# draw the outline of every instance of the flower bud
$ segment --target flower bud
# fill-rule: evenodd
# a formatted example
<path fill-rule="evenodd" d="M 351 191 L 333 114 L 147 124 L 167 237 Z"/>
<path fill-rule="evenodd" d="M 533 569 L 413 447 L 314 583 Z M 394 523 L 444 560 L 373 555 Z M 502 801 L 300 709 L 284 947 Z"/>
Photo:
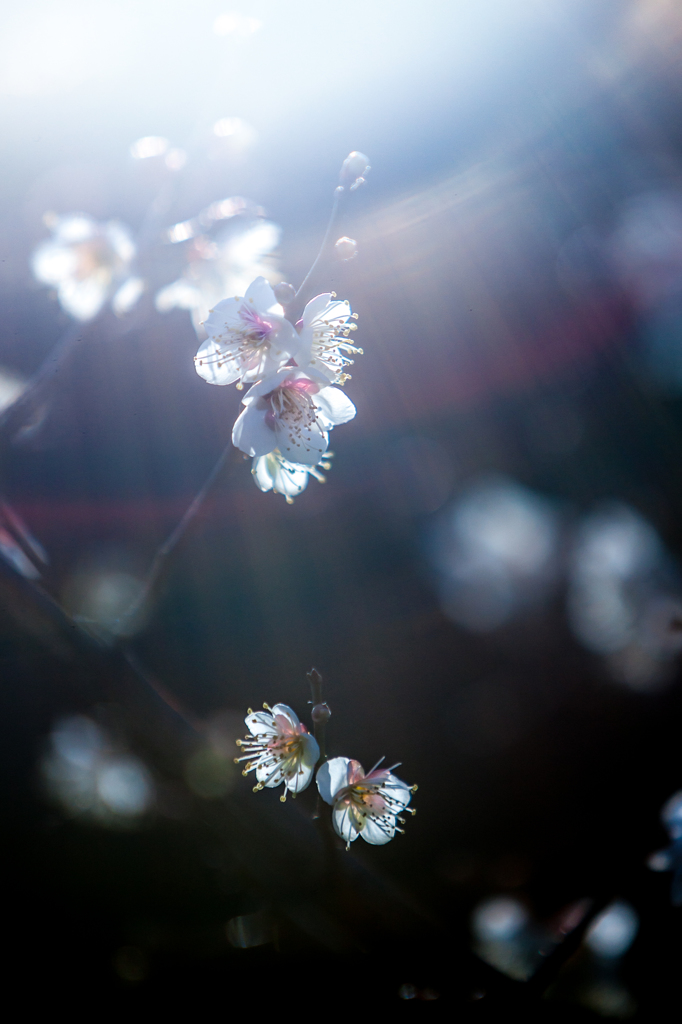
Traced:
<path fill-rule="evenodd" d="M 294 299 L 296 294 L 293 285 L 283 282 L 274 286 L 274 293 L 277 300 L 282 306 L 288 306 Z"/>
<path fill-rule="evenodd" d="M 364 181 L 364 176 L 369 172 L 370 168 L 368 157 L 364 154 L 358 151 L 352 151 L 344 161 L 341 168 L 340 175 L 340 181 L 342 185 L 350 185 L 351 188 L 355 188 Z"/>
<path fill-rule="evenodd" d="M 335 243 L 334 247 L 337 257 L 342 260 L 347 261 L 353 259 L 357 254 L 357 244 L 355 240 L 346 236 L 341 236 Z"/>
<path fill-rule="evenodd" d="M 314 706 L 311 713 L 312 719 L 315 725 L 326 725 L 331 716 L 331 710 L 325 702 Z"/>

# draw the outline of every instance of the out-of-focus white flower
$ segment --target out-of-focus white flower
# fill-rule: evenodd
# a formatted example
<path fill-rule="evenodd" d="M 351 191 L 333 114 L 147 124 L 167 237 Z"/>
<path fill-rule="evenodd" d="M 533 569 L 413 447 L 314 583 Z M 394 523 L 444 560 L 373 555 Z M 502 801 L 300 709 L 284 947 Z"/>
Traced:
<path fill-rule="evenodd" d="M 210 384 L 224 385 L 238 381 L 252 383 L 277 370 L 296 354 L 300 346 L 300 339 L 290 322 L 284 318 L 282 306 L 278 302 L 271 287 L 263 277 L 258 277 L 249 285 L 243 297 L 226 298 L 216 304 L 204 324 L 208 338 L 201 346 L 195 358 L 197 373 Z"/>
<path fill-rule="evenodd" d="M 472 482 L 441 517 L 432 534 L 432 560 L 437 572 L 443 610 L 451 618 L 468 629 L 482 632 L 498 628 L 524 609 L 540 602 L 545 597 L 556 577 L 559 526 L 557 514 L 550 502 L 512 480 L 493 477 Z"/>
<path fill-rule="evenodd" d="M 403 832 L 395 822 L 405 823 L 400 815 L 407 807 L 417 786 L 411 787 L 392 774 L 392 769 L 380 769 L 377 765 L 366 776 L 360 762 L 344 757 L 338 757 L 325 762 L 317 772 L 317 784 L 321 797 L 334 808 L 332 814 L 334 828 L 337 834 L 346 841 L 346 849 L 360 834 L 366 842 L 375 845 L 385 844 L 393 838 L 396 831 Z"/>
<path fill-rule="evenodd" d="M 263 492 L 272 490 L 276 493 L 284 495 L 287 503 L 292 504 L 295 496 L 299 495 L 306 487 L 310 474 L 322 483 L 327 479 L 320 470 L 331 470 L 331 464 L 328 460 L 332 453 L 327 452 L 324 459 L 315 466 L 304 465 L 290 462 L 284 458 L 276 448 L 269 454 L 255 458 L 251 471 L 257 485 Z"/>
<path fill-rule="evenodd" d="M 75 716 L 59 720 L 50 736 L 50 749 L 42 764 L 43 775 L 49 791 L 69 813 L 95 818 L 104 824 L 112 826 L 130 823 L 150 809 L 154 801 L 153 780 L 143 763 L 136 757 L 119 749 L 101 728 L 86 716 Z"/>
<path fill-rule="evenodd" d="M 569 566 L 568 608 L 569 623 L 574 634 L 581 644 L 605 658 L 610 673 L 616 680 L 636 689 L 643 690 L 669 681 L 682 645 L 682 634 L 677 626 L 682 610 L 682 597 L 676 569 L 653 526 L 628 506 L 613 504 L 586 516 L 578 530 Z"/>
<path fill-rule="evenodd" d="M 87 321 L 95 317 L 110 298 L 117 314 L 127 312 L 135 303 L 144 289 L 144 282 L 129 275 L 131 264 L 137 251 L 129 227 L 117 221 L 97 222 L 85 214 L 70 214 L 62 217 L 51 216 L 45 221 L 53 231 L 53 237 L 39 246 L 33 254 L 31 262 L 33 273 L 37 280 L 56 289 L 60 305 L 72 317 L 81 321 Z"/>
<path fill-rule="evenodd" d="M 234 425 L 232 439 L 235 446 L 252 457 L 267 455 L 278 449 L 282 457 L 299 465 L 316 466 L 328 448 L 328 431 L 337 425 L 347 422 L 355 416 L 356 408 L 341 390 L 329 385 L 327 380 L 320 374 L 317 380 L 313 379 L 312 372 L 285 366 L 253 386 L 242 400 L 245 407 Z"/>
<path fill-rule="evenodd" d="M 347 300 L 337 300 L 335 293 L 323 293 L 312 299 L 306 306 L 303 312 L 300 331 L 302 346 L 297 361 L 301 366 L 309 366 L 321 373 L 331 382 L 342 384 L 351 376 L 344 372 L 346 367 L 354 363 L 349 354 L 363 354 L 363 350 L 354 346 L 348 340 L 351 332 L 356 330 L 356 324 L 349 321 L 357 318 L 357 314 L 352 314 L 350 305 Z"/>
<path fill-rule="evenodd" d="M 320 753 L 317 741 L 308 732 L 291 708 L 283 704 L 277 704 L 272 708 L 264 704 L 266 710 L 254 713 L 250 708 L 245 721 L 251 735 L 235 742 L 244 750 L 244 756 L 235 759 L 235 763 L 247 762 L 242 772 L 244 776 L 255 770 L 257 783 L 253 791 L 285 785 L 285 793 L 280 799 L 284 803 L 288 789 L 294 796 L 309 786 Z"/>
<path fill-rule="evenodd" d="M 212 309 L 227 296 L 240 296 L 245 294 L 249 286 L 257 277 L 262 276 L 276 281 L 278 277 L 274 263 L 269 255 L 278 245 L 281 232 L 277 225 L 261 218 L 246 220 L 240 215 L 250 208 L 246 200 L 227 200 L 211 205 L 187 231 L 171 237 L 171 241 L 193 240 L 188 253 L 188 264 L 181 277 L 159 291 L 154 299 L 158 312 L 166 312 L 174 308 L 190 310 L 195 330 L 200 337 L 204 335 L 203 325 Z M 208 225 L 217 218 L 231 221 L 212 238 L 205 234 L 194 234 L 206 219 Z M 229 205 L 229 214 L 211 213 Z"/>

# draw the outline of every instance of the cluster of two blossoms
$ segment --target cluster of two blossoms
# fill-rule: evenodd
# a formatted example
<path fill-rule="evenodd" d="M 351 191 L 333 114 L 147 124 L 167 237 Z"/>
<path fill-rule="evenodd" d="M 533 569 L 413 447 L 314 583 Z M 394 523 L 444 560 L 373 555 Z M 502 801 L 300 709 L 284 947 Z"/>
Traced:
<path fill-rule="evenodd" d="M 289 502 L 306 487 L 310 475 L 324 481 L 320 469 L 328 469 L 329 430 L 354 418 L 357 409 L 336 384 L 343 384 L 348 377 L 346 369 L 353 361 L 349 356 L 363 352 L 347 340 L 356 327 L 349 302 L 337 300 L 334 293 L 320 294 L 308 303 L 296 328 L 288 320 L 269 283 L 260 276 L 247 288 L 245 295 L 224 299 L 213 308 L 204 324 L 207 335 L 195 358 L 196 370 L 205 381 L 219 385 L 252 385 L 243 400 L 244 407 L 233 428 L 232 439 L 235 446 L 254 459 L 252 473 L 260 489 L 283 494 Z"/>
<path fill-rule="evenodd" d="M 382 845 L 390 841 L 397 832 L 402 832 L 397 823 L 405 823 L 400 814 L 406 811 L 416 786 L 411 787 L 392 774 L 392 769 L 380 768 L 380 761 L 367 775 L 359 762 L 345 757 L 337 757 L 324 762 L 317 772 L 316 781 L 321 797 L 333 807 L 332 818 L 335 831 L 346 843 L 346 849 L 359 835 L 370 844 Z M 285 802 L 287 790 L 294 796 L 308 787 L 320 756 L 318 743 L 288 705 L 278 704 L 271 708 L 264 703 L 264 711 L 254 713 L 250 708 L 245 721 L 251 735 L 235 742 L 244 752 L 243 756 L 235 759 L 235 763 L 246 762 L 242 775 L 255 771 L 257 781 L 254 791 L 285 785 L 285 791 L 280 800 Z"/>

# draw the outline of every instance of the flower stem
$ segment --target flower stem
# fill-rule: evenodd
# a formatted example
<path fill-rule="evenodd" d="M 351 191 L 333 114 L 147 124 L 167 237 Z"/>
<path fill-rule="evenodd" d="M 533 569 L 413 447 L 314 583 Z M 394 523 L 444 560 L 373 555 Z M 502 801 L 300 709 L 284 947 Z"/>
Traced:
<path fill-rule="evenodd" d="M 157 550 L 144 583 L 137 597 L 120 619 L 120 633 L 125 635 L 126 627 L 143 608 L 153 590 L 167 560 L 182 538 L 191 522 L 199 511 L 225 464 L 233 446 L 231 440 L 220 455 L 203 485 L 194 498 L 179 522 L 167 538 Z"/>
<path fill-rule="evenodd" d="M 323 677 L 314 666 L 306 675 L 311 687 L 312 702 L 313 706 L 311 715 L 313 722 L 313 735 L 318 744 L 320 755 L 320 762 L 326 761 L 326 754 L 325 737 L 326 725 L 331 715 L 328 705 L 322 700 L 322 685 Z M 321 819 L 322 801 L 318 791 L 313 819 Z"/>
<path fill-rule="evenodd" d="M 308 281 L 316 267 L 326 247 L 338 210 L 341 197 L 345 191 L 343 186 L 337 186 L 334 191 L 332 209 L 325 233 L 319 250 L 309 270 L 300 286 L 295 294 L 294 299 L 298 298 Z"/>
<path fill-rule="evenodd" d="M 35 412 L 37 403 L 44 397 L 49 388 L 55 381 L 55 376 L 62 367 L 65 361 L 83 339 L 87 328 L 85 324 L 78 322 L 71 325 L 62 335 L 30 379 L 22 393 L 0 414 L 0 434 L 5 435 L 19 430 L 24 424 L 29 415 Z"/>

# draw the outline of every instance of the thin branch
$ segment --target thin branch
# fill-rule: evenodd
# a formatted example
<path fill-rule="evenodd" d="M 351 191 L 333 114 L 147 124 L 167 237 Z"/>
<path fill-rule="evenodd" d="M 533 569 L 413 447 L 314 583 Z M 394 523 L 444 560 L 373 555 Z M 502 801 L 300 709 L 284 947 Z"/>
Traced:
<path fill-rule="evenodd" d="M 150 596 L 155 586 L 167 560 L 182 538 L 188 527 L 201 508 L 205 500 L 222 470 L 233 447 L 231 440 L 217 460 L 204 484 L 194 498 L 181 519 L 166 540 L 158 549 L 153 559 L 151 567 L 140 592 L 135 600 L 120 619 L 120 633 L 125 635 L 126 627 L 143 608 Z"/>
<path fill-rule="evenodd" d="M 23 425 L 21 421 L 26 419 L 29 411 L 34 411 L 36 405 L 45 395 L 49 388 L 55 381 L 55 376 L 62 367 L 66 360 L 82 341 L 87 329 L 84 323 L 78 322 L 70 325 L 50 351 L 29 381 L 25 388 L 12 404 L 5 408 L 0 416 L 0 434 L 7 434 L 17 430 Z"/>
<path fill-rule="evenodd" d="M 341 197 L 345 191 L 343 186 L 338 186 L 334 191 L 332 209 L 325 233 L 319 250 L 309 270 L 300 286 L 296 292 L 294 298 L 295 300 L 300 295 L 316 267 L 326 247 L 338 210 Z"/>

